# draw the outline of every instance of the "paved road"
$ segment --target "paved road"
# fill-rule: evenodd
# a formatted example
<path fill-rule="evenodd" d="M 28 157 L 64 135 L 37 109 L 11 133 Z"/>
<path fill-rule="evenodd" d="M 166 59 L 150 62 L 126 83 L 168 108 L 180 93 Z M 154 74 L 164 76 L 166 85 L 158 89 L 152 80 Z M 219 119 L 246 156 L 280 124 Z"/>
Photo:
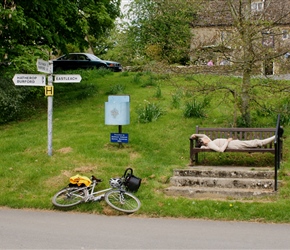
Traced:
<path fill-rule="evenodd" d="M 269 224 L 234 222 L 226 222 L 186 219 L 152 218 L 143 218 L 125 215 L 117 217 L 67 212 L 41 211 L 29 210 L 17 210 L 0 208 L 0 249 L 290 249 L 290 239 L 289 235 L 290 229 L 290 224 Z"/>

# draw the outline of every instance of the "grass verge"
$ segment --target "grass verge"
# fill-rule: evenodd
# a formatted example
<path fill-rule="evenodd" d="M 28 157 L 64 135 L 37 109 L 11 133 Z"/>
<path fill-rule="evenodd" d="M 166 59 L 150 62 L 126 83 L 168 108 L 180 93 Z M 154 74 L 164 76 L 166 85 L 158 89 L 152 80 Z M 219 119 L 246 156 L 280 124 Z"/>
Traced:
<path fill-rule="evenodd" d="M 142 208 L 135 214 L 153 217 L 167 217 L 204 218 L 220 220 L 233 220 L 290 223 L 290 201 L 289 197 L 290 191 L 288 153 L 289 143 L 285 139 L 284 148 L 284 161 L 278 177 L 284 183 L 276 196 L 260 199 L 249 199 L 242 201 L 229 200 L 191 199 L 180 197 L 168 197 L 162 192 L 168 185 L 174 169 L 187 167 L 189 160 L 189 137 L 194 131 L 196 125 L 205 126 L 231 126 L 233 119 L 233 108 L 229 103 L 212 94 L 206 101 L 207 105 L 190 105 L 200 110 L 193 110 L 194 114 L 202 112 L 202 116 L 186 118 L 184 114 L 190 102 L 205 103 L 204 98 L 200 95 L 192 95 L 192 87 L 209 76 L 184 76 L 156 75 L 149 73 L 107 73 L 97 74 L 94 70 L 81 72 L 83 80 L 80 84 L 55 84 L 55 90 L 53 114 L 53 156 L 47 156 L 47 113 L 36 114 L 33 118 L 25 121 L 0 126 L 1 143 L 0 168 L 1 187 L 0 192 L 0 205 L 16 208 L 56 209 L 52 206 L 51 198 L 58 190 L 68 184 L 69 177 L 77 173 L 89 176 L 93 174 L 105 181 L 98 188 L 108 187 L 108 178 L 122 175 L 127 166 L 133 168 L 136 175 L 142 178 L 142 185 L 137 194 L 142 203 Z M 110 142 L 110 133 L 118 133 L 118 127 L 105 125 L 104 119 L 104 107 L 109 95 L 122 94 L 130 95 L 130 124 L 123 127 L 123 132 L 129 134 L 129 143 L 122 146 Z M 214 153 L 202 158 L 204 164 L 227 165 L 242 165 L 253 167 L 273 165 L 273 155 L 249 155 L 218 154 Z M 140 123 L 139 112 L 148 102 L 161 109 L 162 113 L 155 121 Z M 107 207 L 105 203 L 82 204 L 72 209 L 74 211 L 108 214 L 119 214 Z M 256 117 L 257 121 L 266 126 L 275 126 L 275 121 L 270 117 Z M 289 133 L 287 125 L 284 130 L 286 139 Z"/>

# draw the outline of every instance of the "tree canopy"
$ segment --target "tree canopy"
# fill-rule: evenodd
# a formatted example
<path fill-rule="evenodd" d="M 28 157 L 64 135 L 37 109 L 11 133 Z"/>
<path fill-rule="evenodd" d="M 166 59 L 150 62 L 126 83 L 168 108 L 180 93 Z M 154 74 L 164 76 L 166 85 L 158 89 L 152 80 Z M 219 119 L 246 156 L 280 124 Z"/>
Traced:
<path fill-rule="evenodd" d="M 16 63 L 19 62 L 18 58 L 24 55 L 38 55 L 44 52 L 48 58 L 48 51 L 55 54 L 60 51 L 67 52 L 67 45 L 72 44 L 76 46 L 81 50 L 89 46 L 89 37 L 98 38 L 105 34 L 114 27 L 116 18 L 120 15 L 120 0 L 51 0 L 47 1 L 39 0 L 3 0 L 0 6 L 0 50 L 1 62 L 7 61 Z"/>
<path fill-rule="evenodd" d="M 127 17 L 129 21 L 127 29 L 125 29 L 127 36 L 126 42 L 130 47 L 130 54 L 134 57 L 146 57 L 151 60 L 164 61 L 171 63 L 184 63 L 188 61 L 191 35 L 190 28 L 190 23 L 193 19 L 194 5 L 193 6 L 194 1 L 156 0 L 136 0 L 131 2 Z"/>
<path fill-rule="evenodd" d="M 211 27 L 212 37 L 208 36 L 210 39 L 200 42 L 201 39 L 196 39 L 198 45 L 194 53 L 203 47 L 209 42 L 219 46 L 222 50 L 222 56 L 228 60 L 231 64 L 231 68 L 239 72 L 242 76 L 240 84 L 235 86 L 235 89 L 228 89 L 233 96 L 235 104 L 239 109 L 241 115 L 239 125 L 251 127 L 253 111 L 259 107 L 264 110 L 272 110 L 266 96 L 275 94 L 275 98 L 281 98 L 280 94 L 285 90 L 285 86 L 280 84 L 274 84 L 270 85 L 261 80 L 261 84 L 255 84 L 252 80 L 253 75 L 261 73 L 267 75 L 268 64 L 273 71 L 273 63 L 280 65 L 285 62 L 284 54 L 289 51 L 289 44 L 288 39 L 283 40 L 282 35 L 284 30 L 288 30 L 290 20 L 289 1 L 281 0 L 260 1 L 261 6 L 257 7 L 257 1 L 245 0 L 214 0 L 200 4 L 200 13 L 194 27 Z M 257 97 L 257 88 L 262 95 Z M 216 91 L 218 88 L 213 89 L 211 85 L 207 88 Z M 203 29 L 203 34 L 207 33 Z"/>
<path fill-rule="evenodd" d="M 12 83 L 12 78 L 15 73 L 36 73 L 36 61 L 41 58 L 45 60 L 53 59 L 52 54 L 71 52 L 71 48 L 83 51 L 89 47 L 94 51 L 97 41 L 107 34 L 115 25 L 115 20 L 120 14 L 120 0 L 2 0 L 0 3 L 0 70 L 1 74 L 0 81 L 0 124 L 21 118 L 24 114 L 29 113 L 41 104 L 44 99 L 37 99 L 44 94 L 39 94 L 42 89 L 22 86 L 19 88 Z"/>

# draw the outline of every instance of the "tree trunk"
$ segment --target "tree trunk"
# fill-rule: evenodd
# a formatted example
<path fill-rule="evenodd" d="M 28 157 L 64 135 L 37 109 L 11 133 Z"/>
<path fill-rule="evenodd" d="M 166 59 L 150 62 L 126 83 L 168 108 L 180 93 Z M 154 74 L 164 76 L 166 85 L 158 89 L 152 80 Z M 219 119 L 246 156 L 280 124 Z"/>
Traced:
<path fill-rule="evenodd" d="M 241 111 L 242 119 L 244 124 L 243 125 L 247 127 L 250 127 L 251 123 L 250 106 L 249 104 L 250 102 L 250 96 L 251 78 L 251 70 L 245 69 L 244 68 L 243 73 L 242 87 L 241 98 Z"/>
<path fill-rule="evenodd" d="M 244 46 L 243 47 L 244 52 L 243 53 L 244 58 L 243 61 L 243 76 L 241 92 L 241 111 L 243 123 L 244 126 L 249 127 L 251 126 L 250 102 L 251 80 L 254 58 L 254 54 L 252 45 L 251 40 L 251 36 L 247 30 L 244 30 L 242 34 Z"/>
<path fill-rule="evenodd" d="M 244 15 L 245 19 L 240 25 L 240 33 L 242 38 L 243 48 L 243 76 L 241 94 L 241 109 L 243 124 L 244 126 L 249 127 L 251 126 L 250 102 L 251 79 L 252 72 L 254 59 L 255 58 L 254 51 L 252 43 L 252 38 L 253 36 L 250 29 L 251 25 L 250 19 L 251 13 L 251 0 L 248 0 L 246 4 L 245 9 L 246 10 Z"/>

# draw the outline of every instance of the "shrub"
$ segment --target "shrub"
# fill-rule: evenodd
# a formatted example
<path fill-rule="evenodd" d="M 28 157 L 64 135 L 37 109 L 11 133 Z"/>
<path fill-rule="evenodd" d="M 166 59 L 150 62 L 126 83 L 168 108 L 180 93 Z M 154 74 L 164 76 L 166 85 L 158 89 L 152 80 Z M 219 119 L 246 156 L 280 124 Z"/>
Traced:
<path fill-rule="evenodd" d="M 128 71 L 124 71 L 120 73 L 120 76 L 125 77 L 129 76 L 129 72 Z"/>
<path fill-rule="evenodd" d="M 142 107 L 138 108 L 136 112 L 137 112 L 138 116 L 138 121 L 141 123 L 146 123 L 156 121 L 160 116 L 164 114 L 164 113 L 160 107 L 156 104 L 147 102 L 144 107 Z"/>
<path fill-rule="evenodd" d="M 124 93 L 125 87 L 125 86 L 121 84 L 118 84 L 111 86 L 110 90 L 107 92 L 105 93 L 108 95 L 113 95 L 120 94 Z"/>
<path fill-rule="evenodd" d="M 172 107 L 178 109 L 180 106 L 181 99 L 183 94 L 182 95 L 182 91 L 178 90 L 175 94 L 172 95 L 172 101 L 171 103 Z"/>
<path fill-rule="evenodd" d="M 184 117 L 189 118 L 202 118 L 206 117 L 206 112 L 205 114 L 206 109 L 209 105 L 209 101 L 206 97 L 202 102 L 200 102 L 195 99 L 194 100 L 190 102 L 186 102 L 184 112 Z"/>
<path fill-rule="evenodd" d="M 110 69 L 100 68 L 97 70 L 96 71 L 97 76 L 99 76 L 103 77 L 107 75 L 112 75 L 113 73 Z"/>
<path fill-rule="evenodd" d="M 161 98 L 162 94 L 161 88 L 160 85 L 157 85 L 156 90 L 155 97 L 157 98 Z"/>
<path fill-rule="evenodd" d="M 290 123 L 290 102 L 287 97 L 287 99 L 282 100 L 281 103 L 280 111 L 281 115 L 280 118 L 281 124 L 285 125 L 289 125 Z"/>
<path fill-rule="evenodd" d="M 25 98 L 26 94 L 27 96 L 26 88 L 17 88 L 12 84 L 11 80 L 4 78 L 5 79 L 2 78 L 0 82 L 0 123 L 4 123 L 18 119 L 21 115 L 22 107 L 23 109 L 22 103 Z"/>
<path fill-rule="evenodd" d="M 156 86 L 156 77 L 154 75 L 150 74 L 149 73 L 149 77 L 141 86 L 141 87 Z"/>
<path fill-rule="evenodd" d="M 134 75 L 132 82 L 138 84 L 142 81 L 141 80 L 142 73 L 138 72 L 138 73 Z"/>

